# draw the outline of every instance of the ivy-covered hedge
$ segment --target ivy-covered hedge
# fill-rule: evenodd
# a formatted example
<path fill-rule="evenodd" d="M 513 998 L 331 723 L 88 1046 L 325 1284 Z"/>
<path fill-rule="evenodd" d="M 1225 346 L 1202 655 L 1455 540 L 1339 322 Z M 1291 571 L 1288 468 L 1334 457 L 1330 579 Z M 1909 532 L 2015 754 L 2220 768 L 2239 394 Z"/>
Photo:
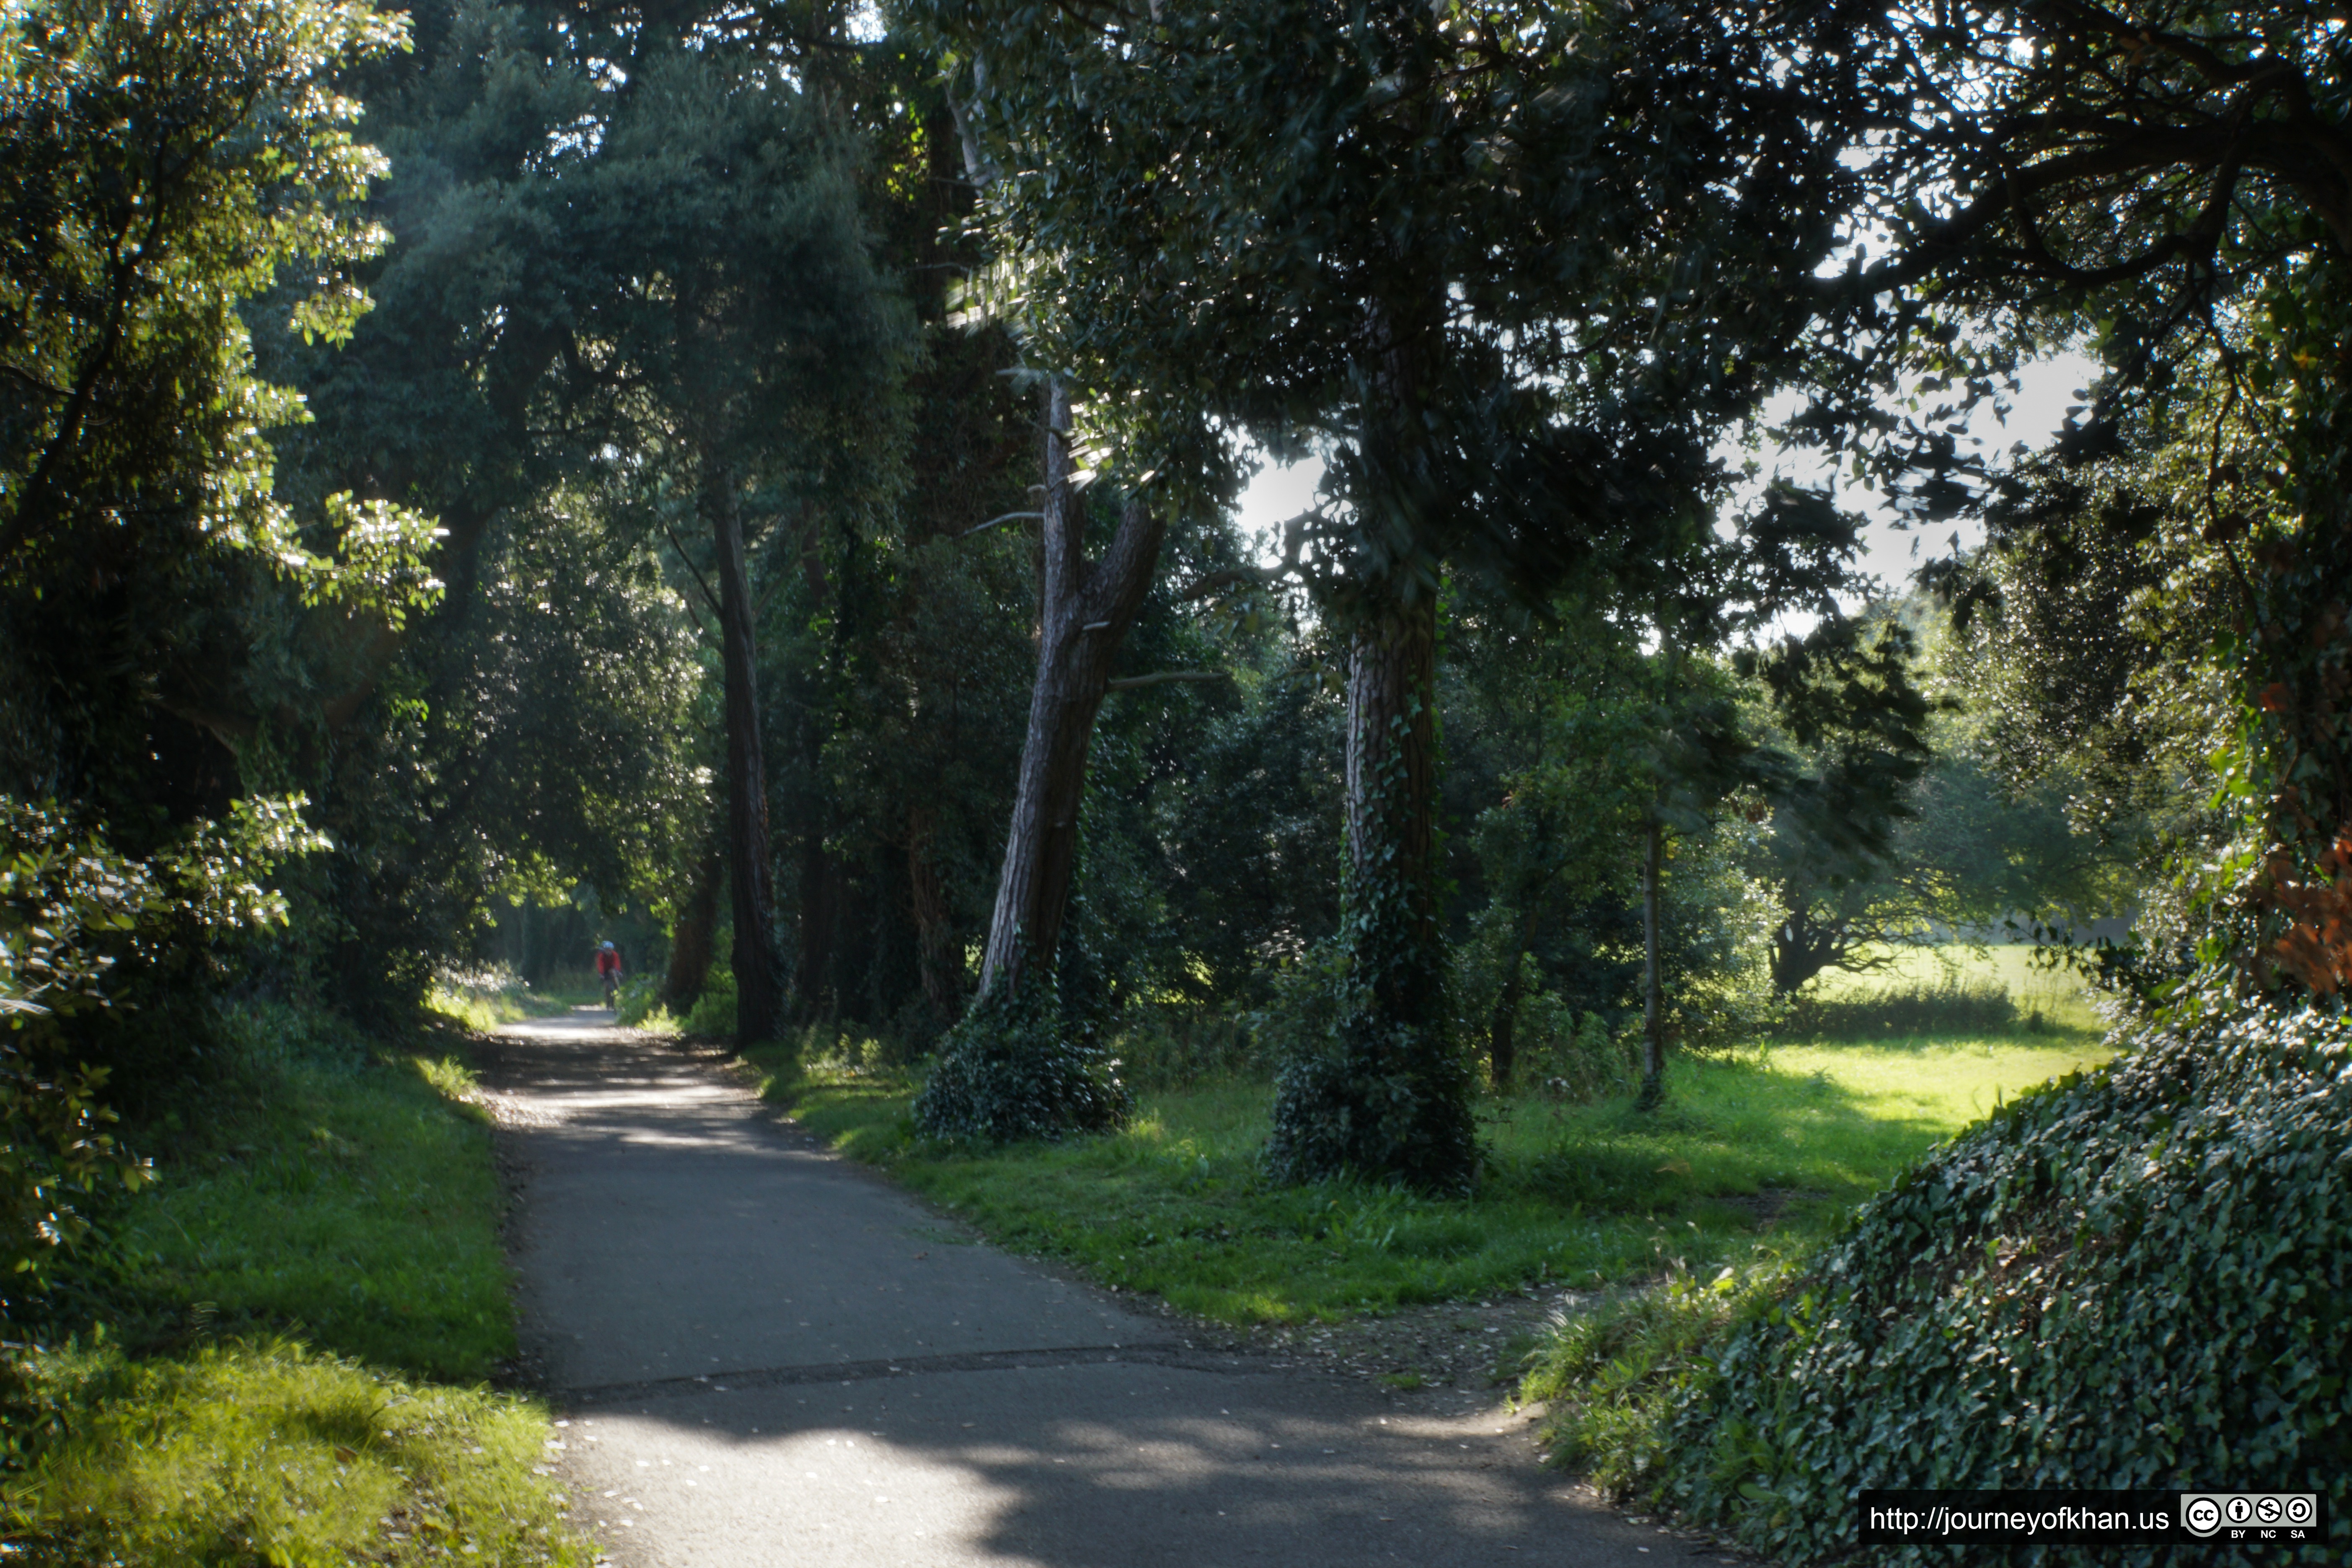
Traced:
<path fill-rule="evenodd" d="M 1711 1351 L 1685 1360 L 1641 1429 L 1607 1465 L 1631 1490 L 1789 1562 L 1819 1563 L 1853 1552 L 1856 1495 L 1865 1488 L 2309 1489 L 2328 1492 L 2331 1538 L 2300 1561 L 2352 1562 L 2352 1033 L 2342 1016 L 2272 1011 L 2189 1032 L 2146 1031 L 2111 1065 L 2021 1099 L 1935 1152 L 1858 1215 L 1838 1245 L 1723 1328 Z M 1874 1561 L 1948 1562 L 1949 1552 L 1883 1551 Z"/>

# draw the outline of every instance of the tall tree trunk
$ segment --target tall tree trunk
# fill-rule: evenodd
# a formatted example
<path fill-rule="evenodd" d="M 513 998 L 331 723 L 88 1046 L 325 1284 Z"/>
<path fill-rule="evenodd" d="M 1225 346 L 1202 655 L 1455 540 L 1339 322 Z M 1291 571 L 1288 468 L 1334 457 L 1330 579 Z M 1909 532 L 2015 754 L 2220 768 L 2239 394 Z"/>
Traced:
<path fill-rule="evenodd" d="M 738 1041 L 748 1044 L 775 1038 L 782 1018 L 772 942 L 772 900 L 768 811 L 757 680 L 754 604 L 748 581 L 734 476 L 728 465 L 715 464 L 705 476 L 701 501 L 714 534 L 719 586 L 727 756 L 729 878 L 734 922 L 733 962 L 737 990 Z"/>
<path fill-rule="evenodd" d="M 908 831 L 908 877 L 913 916 L 917 926 L 919 966 L 924 996 L 934 1016 L 943 1024 L 955 1018 L 961 1004 L 963 962 L 950 919 L 947 895 L 933 856 L 935 809 L 919 804 L 909 807 Z"/>
<path fill-rule="evenodd" d="M 1267 1166 L 1295 1181 L 1353 1173 L 1408 1182 L 1425 1190 L 1462 1192 L 1475 1180 L 1477 1157 L 1471 1099 L 1474 1069 L 1459 1048 L 1445 999 L 1446 966 L 1437 902 L 1435 660 L 1438 608 L 1427 521 L 1461 502 L 1433 478 L 1425 394 L 1444 356 L 1444 289 L 1434 285 L 1374 302 L 1367 310 L 1358 359 L 1372 385 L 1356 452 L 1363 471 L 1355 500 L 1360 593 L 1342 608 L 1350 635 L 1346 763 L 1348 864 L 1341 930 L 1348 974 L 1332 1050 L 1288 1064 L 1278 1085 Z"/>
<path fill-rule="evenodd" d="M 1637 1104 L 1643 1109 L 1654 1108 L 1663 1099 L 1663 1065 L 1665 1026 L 1661 971 L 1661 925 L 1660 889 L 1663 827 L 1654 810 L 1644 826 L 1642 888 L 1644 948 L 1643 990 L 1644 1028 L 1642 1085 Z"/>
<path fill-rule="evenodd" d="M 842 944 L 845 867 L 826 846 L 836 806 L 826 779 L 823 751 L 836 723 L 839 626 L 824 639 L 814 658 L 788 676 L 788 705 L 794 716 L 790 742 L 797 760 L 793 830 L 797 836 L 797 899 L 790 1015 L 796 1024 L 834 1019 L 840 1011 L 835 960 Z M 799 564 L 811 611 L 819 617 L 834 619 L 835 599 L 824 556 L 821 527 L 812 513 L 803 517 L 796 539 Z"/>
<path fill-rule="evenodd" d="M 1286 1064 L 1278 1085 L 1266 1165 L 1286 1180 L 1315 1180 L 1349 1173 L 1403 1180 L 1426 1191 L 1461 1192 L 1474 1180 L 1477 1157 L 1471 1100 L 1473 1068 L 1458 1047 L 1445 1002 L 1445 957 L 1437 911 L 1434 816 L 1436 790 L 1435 658 L 1437 610 L 1433 595 L 1423 594 L 1359 610 L 1350 647 L 1346 763 L 1348 866 L 1341 927 L 1347 970 L 1332 1045 Z"/>
<path fill-rule="evenodd" d="M 1434 822 L 1436 760 L 1435 686 L 1436 604 L 1425 594 L 1360 623 L 1350 640 L 1345 774 L 1350 912 L 1348 922 L 1352 963 L 1384 1016 L 1412 1027 L 1433 1021 L 1442 1007 L 1444 956 L 1435 894 Z"/>
<path fill-rule="evenodd" d="M 834 973 L 835 943 L 840 923 L 841 867 L 837 858 L 826 849 L 822 833 L 809 830 L 802 835 L 797 957 L 793 991 L 793 1013 L 799 1022 L 812 1022 L 832 1017 L 838 1010 Z"/>
<path fill-rule="evenodd" d="M 1516 1068 L 1516 1021 L 1524 990 L 1522 972 L 1538 915 L 1532 907 L 1519 924 L 1491 1021 L 1489 1031 L 1490 1076 L 1496 1092 L 1507 1092 L 1511 1087 Z"/>
<path fill-rule="evenodd" d="M 983 963 L 981 995 L 1000 985 L 1017 991 L 1030 962 L 1051 963 L 1066 911 L 1077 849 L 1077 826 L 1092 731 L 1118 652 L 1141 607 L 1155 572 L 1165 522 L 1139 498 L 1127 500 L 1117 533 L 1101 560 L 1090 567 L 1084 556 L 1086 502 L 1071 487 L 1067 391 L 1055 382 L 1046 395 L 1046 467 L 1038 663 L 1013 816 Z"/>
<path fill-rule="evenodd" d="M 661 992 L 666 1005 L 681 1008 L 689 1006 L 703 990 L 714 951 L 719 889 L 724 875 L 724 857 L 715 848 L 695 867 L 687 900 L 680 910 L 672 934 L 672 946 Z"/>

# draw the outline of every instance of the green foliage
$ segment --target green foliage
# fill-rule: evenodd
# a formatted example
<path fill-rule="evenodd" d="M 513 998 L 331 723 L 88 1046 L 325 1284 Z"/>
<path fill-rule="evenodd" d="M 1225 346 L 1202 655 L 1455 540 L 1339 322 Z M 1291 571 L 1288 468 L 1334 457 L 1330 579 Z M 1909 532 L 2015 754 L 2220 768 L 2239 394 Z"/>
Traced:
<path fill-rule="evenodd" d="M 0 1047 L 0 1265 L 37 1289 L 49 1258 L 89 1231 L 79 1202 L 110 1174 L 134 1191 L 150 1178 L 147 1163 L 126 1152 L 101 1126 L 116 1119 L 99 1100 L 111 1074 L 186 1065 L 212 1036 L 205 1004 L 184 994 L 233 962 L 243 942 L 286 919 L 286 902 L 260 881 L 286 857 L 320 847 L 300 819 L 301 800 L 238 802 L 226 826 L 199 822 L 146 863 L 127 858 L 54 808 L 34 807 L 0 795 L 0 1014 L 8 1025 Z M 26 1304 L 15 1286 L 0 1300 L 0 1321 L 22 1313 Z M 151 1094 L 158 1085 L 133 1080 L 133 1089 Z M 126 1012 L 143 1030 L 117 1021 Z"/>
<path fill-rule="evenodd" d="M 1634 1491 L 1657 1458 L 1654 1441 L 1664 1394 L 1704 1373 L 1712 1352 L 1732 1326 L 1767 1314 L 1792 1267 L 1784 1256 L 1740 1268 L 1727 1264 L 1706 1281 L 1678 1268 L 1664 1281 L 1568 1318 L 1537 1353 L 1518 1390 L 1521 1399 L 1549 1404 L 1542 1434 L 1550 1461 L 1586 1473 L 1599 1486 L 1616 1494 Z"/>
<path fill-rule="evenodd" d="M 1486 1149 L 1475 1191 L 1459 1198 L 1354 1179 L 1301 1184 L 1270 1182 L 1262 1168 L 1271 1099 L 1264 1084 L 1234 1081 L 1139 1092 L 1129 1123 L 1109 1135 L 988 1147 L 921 1139 L 909 1111 L 912 1087 L 902 1075 L 819 1064 L 774 1092 L 801 1127 L 955 1211 L 1002 1244 L 1082 1267 L 1103 1283 L 1156 1293 L 1183 1311 L 1230 1323 L 1297 1322 L 1511 1290 L 1549 1281 L 1581 1289 L 1639 1284 L 1685 1271 L 1742 1266 L 1814 1245 L 1850 1204 L 1869 1196 L 1917 1155 L 2014 1091 L 2096 1056 L 2086 1040 L 2056 1047 L 1955 1040 L 1812 1048 L 1690 1061 L 1677 1098 L 1660 1112 L 1636 1112 L 1624 1089 L 1590 1104 L 1565 1103 L 1542 1091 L 1475 1102 Z"/>
<path fill-rule="evenodd" d="M 452 1553 L 488 1568 L 585 1568 L 596 1552 L 567 1530 L 555 1487 L 536 1474 L 548 1428 L 542 1408 L 509 1395 L 424 1385 L 285 1340 L 205 1345 L 183 1359 L 135 1363 L 99 1345 L 45 1352 L 16 1370 L 22 1381 L 8 1398 L 14 1421 L 48 1428 L 52 1437 L 28 1468 L 0 1476 L 0 1528 L 36 1563 L 133 1563 L 170 1568 L 231 1563 L 307 1564 L 365 1560 L 398 1565 L 446 1561 Z"/>
<path fill-rule="evenodd" d="M 311 593 L 396 613 L 429 586 L 418 564 L 427 525 L 402 510 L 339 497 L 327 521 L 348 557 L 341 570 L 310 554 L 269 490 L 270 453 L 260 430 L 300 416 L 297 396 L 255 379 L 240 303 L 271 289 L 281 268 L 307 266 L 316 284 L 291 307 L 292 326 L 306 336 L 344 339 L 368 302 L 347 273 L 388 237 L 349 212 L 384 163 L 348 134 L 359 106 L 321 88 L 323 78 L 404 44 L 404 20 L 354 2 L 202 8 L 78 4 L 10 6 L 0 22 L 0 186 L 7 190 L 10 240 L 0 280 L 0 355 L 12 372 L 0 414 L 0 574 L 23 582 L 29 555 L 72 558 L 82 531 L 114 525 L 189 552 L 231 544 L 310 583 Z"/>
<path fill-rule="evenodd" d="M 2352 1405 L 2342 1373 L 2352 1248 L 2351 1038 L 2342 1018 L 2315 1011 L 2262 1010 L 2193 1029 L 2143 1028 L 2114 1063 L 2017 1100 L 1922 1162 L 1857 1215 L 1840 1240 L 1696 1349 L 1685 1333 L 1678 1359 L 1652 1373 L 1646 1415 L 1607 1435 L 1610 1471 L 1624 1491 L 1687 1513 L 1755 1550 L 1813 1559 L 1848 1551 L 1860 1488 L 2231 1489 L 2257 1473 L 2275 1486 L 2328 1492 L 2332 1518 L 2351 1500 Z M 2352 1527 L 2339 1523 L 2309 1560 L 2340 1561 Z M 1925 1550 L 1890 1560 L 1933 1561 Z"/>
<path fill-rule="evenodd" d="M 1083 1019 L 1065 1016 L 1060 984 L 1034 966 L 1019 989 L 999 984 L 978 1000 L 945 1037 L 929 1076 L 912 1108 L 916 1126 L 928 1137 L 989 1143 L 1047 1140 L 1118 1128 L 1131 1113 L 1131 1097 L 1117 1073 L 1118 1066 Z"/>

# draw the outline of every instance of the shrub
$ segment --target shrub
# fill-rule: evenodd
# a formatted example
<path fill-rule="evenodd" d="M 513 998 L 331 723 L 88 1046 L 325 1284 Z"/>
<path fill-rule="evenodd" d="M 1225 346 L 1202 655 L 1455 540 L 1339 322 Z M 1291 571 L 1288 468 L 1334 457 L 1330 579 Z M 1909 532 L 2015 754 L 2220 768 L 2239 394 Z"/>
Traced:
<path fill-rule="evenodd" d="M 2352 1531 L 2352 1399 L 2342 1360 L 2352 1325 L 2352 1030 L 2340 1016 L 2266 1010 L 2223 1024 L 2142 1032 L 2114 1063 L 2017 1100 L 1928 1157 L 1858 1214 L 1838 1242 L 1712 1343 L 1649 1376 L 1639 1416 L 1612 1432 L 1577 1423 L 1621 1491 L 1679 1510 L 1759 1551 L 1794 1561 L 1832 1560 L 1853 1551 L 1853 1500 L 1863 1488 L 2303 1489 L 2328 1492 L 2332 1538 L 2305 1560 L 2346 1562 Z M 1925 1549 L 1885 1561 L 1944 1561 Z"/>
<path fill-rule="evenodd" d="M 659 983 L 655 976 L 631 975 L 621 983 L 614 1020 L 622 1026 L 645 1028 L 654 1032 L 667 1034 L 678 1032 L 682 1026 L 670 1014 L 661 994 Z M 730 985 L 729 998 L 731 1015 L 732 993 Z"/>
<path fill-rule="evenodd" d="M 991 989 L 945 1037 L 936 1065 L 913 1106 L 916 1126 L 928 1137 L 992 1142 L 1057 1138 L 1069 1132 L 1108 1131 L 1125 1124 L 1132 1106 L 1117 1071 L 1118 1064 L 1095 1040 L 1091 1030 L 1071 1027 L 1061 1016 L 1057 987 L 1034 965 L 1017 992 L 1001 985 Z"/>
<path fill-rule="evenodd" d="M 1160 1089 L 1233 1080 L 1265 1081 L 1272 1073 L 1256 1026 L 1260 1014 L 1229 1012 L 1181 1000 L 1131 1005 L 1117 1046 L 1124 1078 L 1138 1088 Z"/>
<path fill-rule="evenodd" d="M 1473 1067 L 1460 1037 L 1384 1016 L 1344 942 L 1320 943 L 1279 977 L 1265 1032 L 1282 1065 L 1276 1079 L 1273 1130 L 1262 1160 L 1266 1175 L 1280 1183 L 1305 1183 L 1370 1174 L 1429 1192 L 1462 1193 L 1474 1182 L 1477 1160 L 1474 1121 L 1469 1107 Z"/>
<path fill-rule="evenodd" d="M 1546 990 L 1528 998 L 1522 1005 L 1519 1023 L 1521 1078 L 1547 1095 L 1576 1102 L 1589 1102 L 1633 1087 L 1638 1082 L 1637 1036 L 1630 1031 L 1614 1037 L 1602 1015 L 1589 1011 L 1580 1014 L 1553 993 Z"/>
<path fill-rule="evenodd" d="M 1951 975 L 1867 994 L 1800 997 L 1792 1006 L 1780 1032 L 1791 1038 L 1865 1040 L 1940 1034 L 2004 1035 L 2032 1024 L 2021 1018 L 2009 987 L 1997 982 L 1969 982 Z"/>
<path fill-rule="evenodd" d="M 679 1030 L 685 1036 L 697 1038 L 732 1038 L 737 1029 L 737 989 L 730 966 L 714 963 L 707 974 L 703 987 L 679 1024 Z"/>
<path fill-rule="evenodd" d="M 121 856 L 100 832 L 59 811 L 0 795 L 0 1323 L 22 1310 L 58 1252 L 89 1232 L 81 1209 L 110 1177 L 134 1189 L 149 1179 L 149 1168 L 101 1129 L 116 1118 L 100 1096 L 141 1106 L 171 1102 L 205 1054 L 221 1047 L 213 998 L 221 972 L 247 937 L 285 922 L 286 900 L 258 882 L 281 860 L 323 843 L 300 822 L 301 797 L 237 802 L 226 826 L 198 822 L 146 861 Z"/>

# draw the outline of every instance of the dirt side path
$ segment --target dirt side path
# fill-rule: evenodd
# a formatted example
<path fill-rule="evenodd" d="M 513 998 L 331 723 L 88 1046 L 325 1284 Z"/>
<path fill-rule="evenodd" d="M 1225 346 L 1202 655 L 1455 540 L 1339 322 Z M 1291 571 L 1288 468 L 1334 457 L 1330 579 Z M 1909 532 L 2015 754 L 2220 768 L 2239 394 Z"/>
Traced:
<path fill-rule="evenodd" d="M 1699 1549 L 1615 1513 L 1537 1463 L 1524 1423 L 1454 1390 L 1404 1396 L 1153 1314 L 994 1250 L 874 1175 L 829 1154 L 773 1114 L 718 1065 L 611 1025 L 601 1009 L 509 1026 L 482 1047 L 483 1086 L 520 1200 L 512 1230 L 528 1361 L 565 1421 L 550 1467 L 568 1483 L 576 1516 L 623 1568 L 1021 1564 L 1034 1568 L 1201 1567 L 1262 1561 L 1313 1568 L 1394 1561 L 1471 1568 L 1504 1564 L 1647 1565 L 1708 1561 Z"/>

